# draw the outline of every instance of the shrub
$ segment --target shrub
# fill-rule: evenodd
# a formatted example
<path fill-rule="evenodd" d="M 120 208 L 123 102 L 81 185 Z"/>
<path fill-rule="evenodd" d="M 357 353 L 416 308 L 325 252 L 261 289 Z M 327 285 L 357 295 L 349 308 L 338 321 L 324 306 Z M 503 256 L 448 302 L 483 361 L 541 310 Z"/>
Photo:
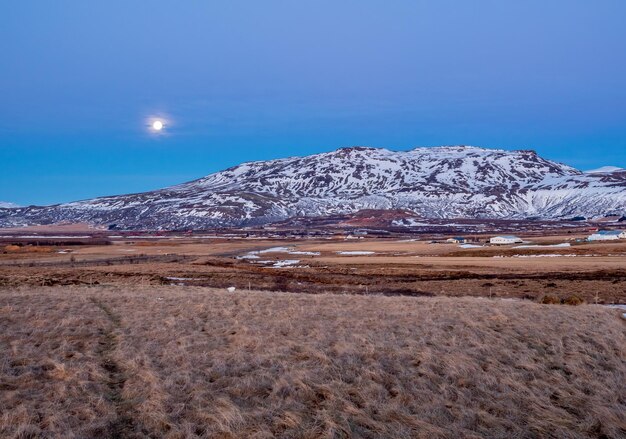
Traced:
<path fill-rule="evenodd" d="M 561 302 L 556 296 L 550 295 L 545 295 L 540 299 L 540 303 L 545 304 L 560 304 Z"/>
<path fill-rule="evenodd" d="M 583 299 L 576 295 L 571 295 L 564 299 L 562 303 L 568 305 L 576 306 L 580 305 L 584 303 Z"/>

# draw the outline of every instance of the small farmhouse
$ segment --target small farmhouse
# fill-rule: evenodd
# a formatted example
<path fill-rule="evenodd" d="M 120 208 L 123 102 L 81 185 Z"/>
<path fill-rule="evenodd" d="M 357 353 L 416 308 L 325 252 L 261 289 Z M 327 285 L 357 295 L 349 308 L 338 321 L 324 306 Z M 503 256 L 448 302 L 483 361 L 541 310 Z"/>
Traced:
<path fill-rule="evenodd" d="M 489 239 L 490 244 L 504 245 L 508 244 L 523 243 L 522 239 L 516 236 L 510 235 L 506 235 L 504 236 L 499 236 L 493 237 Z"/>
<path fill-rule="evenodd" d="M 626 232 L 618 230 L 602 230 L 597 232 L 590 235 L 587 239 L 589 241 L 604 241 L 611 240 L 626 239 Z"/>
<path fill-rule="evenodd" d="M 462 244 L 467 242 L 467 239 L 463 237 L 453 237 L 447 239 L 446 242 L 451 243 Z"/>

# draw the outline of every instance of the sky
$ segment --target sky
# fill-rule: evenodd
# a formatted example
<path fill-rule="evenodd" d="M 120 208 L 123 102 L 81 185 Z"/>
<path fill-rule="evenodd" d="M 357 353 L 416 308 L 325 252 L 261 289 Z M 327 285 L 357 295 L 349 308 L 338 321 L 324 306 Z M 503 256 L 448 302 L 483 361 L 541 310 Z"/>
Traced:
<path fill-rule="evenodd" d="M 535 1 L 482 0 L 464 1 L 439 0 L 193 1 L 34 1 L 0 3 L 0 200 L 24 205 L 57 203 L 100 196 L 151 190 L 188 181 L 246 161 L 306 155 L 359 144 L 403 151 L 418 146 L 462 144 L 507 149 L 533 149 L 543 156 L 585 170 L 605 165 L 626 166 L 626 2 L 622 0 L 567 0 Z M 147 125 L 154 117 L 164 121 L 164 129 L 156 134 Z"/>

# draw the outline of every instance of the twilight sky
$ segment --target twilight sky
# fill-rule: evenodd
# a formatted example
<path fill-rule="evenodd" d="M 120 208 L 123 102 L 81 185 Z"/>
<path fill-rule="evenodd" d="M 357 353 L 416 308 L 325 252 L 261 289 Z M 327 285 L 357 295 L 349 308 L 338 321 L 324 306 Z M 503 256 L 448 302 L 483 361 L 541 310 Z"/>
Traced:
<path fill-rule="evenodd" d="M 626 166 L 626 2 L 622 0 L 480 0 L 466 1 L 436 0 L 194 1 L 31 1 L 0 2 L 0 200 L 24 204 L 47 204 L 99 196 L 154 189 L 187 181 L 242 162 L 329 151 L 342 146 L 363 145 L 400 149 L 447 144 L 463 144 L 510 149 L 536 149 L 542 156 L 586 170 L 604 165 Z M 152 116 L 166 120 L 165 130 L 157 136 L 145 126 Z"/>

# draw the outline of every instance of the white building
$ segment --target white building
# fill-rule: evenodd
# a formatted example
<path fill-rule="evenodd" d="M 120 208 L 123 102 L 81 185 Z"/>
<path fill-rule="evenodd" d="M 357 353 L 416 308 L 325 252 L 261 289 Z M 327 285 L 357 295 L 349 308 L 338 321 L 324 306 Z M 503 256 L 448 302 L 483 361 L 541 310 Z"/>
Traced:
<path fill-rule="evenodd" d="M 604 241 L 611 240 L 626 239 L 626 232 L 617 230 L 603 230 L 592 234 L 586 239 L 589 241 Z"/>
<path fill-rule="evenodd" d="M 490 244 L 504 245 L 509 244 L 522 243 L 523 241 L 522 239 L 516 236 L 510 235 L 507 235 L 503 236 L 496 236 L 489 239 Z"/>

